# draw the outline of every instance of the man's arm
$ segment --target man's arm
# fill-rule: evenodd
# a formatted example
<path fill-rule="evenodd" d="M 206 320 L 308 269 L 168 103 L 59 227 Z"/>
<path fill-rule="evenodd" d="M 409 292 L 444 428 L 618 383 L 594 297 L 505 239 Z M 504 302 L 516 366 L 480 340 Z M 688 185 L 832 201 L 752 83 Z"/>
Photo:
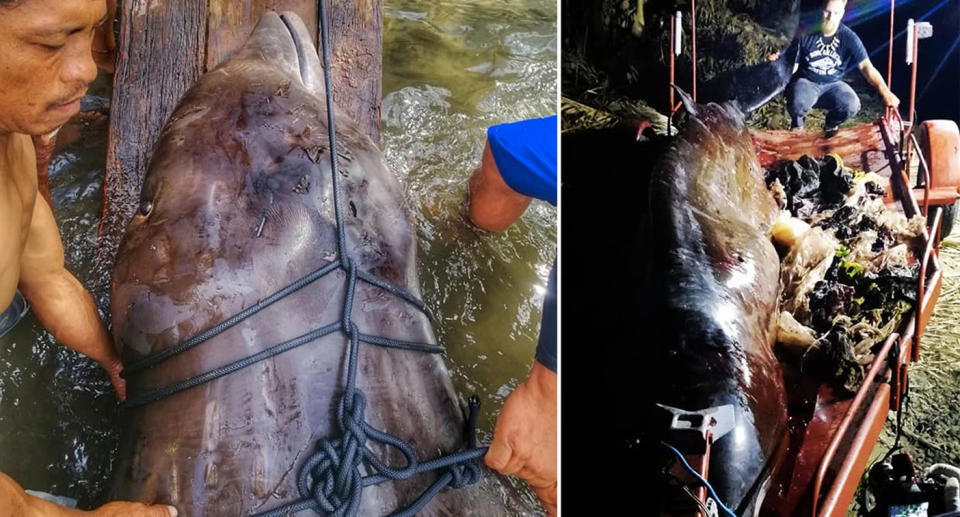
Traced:
<path fill-rule="evenodd" d="M 859 63 L 858 68 L 861 73 L 867 81 L 877 89 L 883 99 L 886 106 L 897 108 L 900 102 L 897 96 L 890 91 L 881 75 L 872 64 L 868 57 Z"/>
<path fill-rule="evenodd" d="M 0 472 L 0 517 L 177 517 L 178 512 L 173 506 L 153 505 L 149 506 L 141 503 L 121 502 L 109 503 L 95 510 L 89 512 L 67 508 L 28 494 L 12 478 Z"/>
<path fill-rule="evenodd" d="M 122 368 L 122 363 L 100 318 L 92 297 L 74 276 L 64 268 L 64 254 L 62 244 L 52 211 L 45 200 L 37 196 L 29 232 L 21 258 L 19 288 L 33 307 L 34 313 L 45 327 L 57 340 L 70 348 L 91 358 L 105 369 L 120 399 L 125 399 L 125 382 L 119 375 Z"/>
<path fill-rule="evenodd" d="M 486 464 L 491 468 L 505 475 L 516 475 L 528 483 L 534 491 L 547 511 L 549 517 L 557 514 L 557 374 L 536 360 L 528 379 L 517 387 L 507 398 L 496 422 L 493 440 L 485 457 Z"/>
<path fill-rule="evenodd" d="M 551 517 L 557 514 L 557 366 L 557 306 L 556 302 L 557 282 L 557 264 L 553 265 L 544 302 L 539 339 L 534 365 L 526 381 L 508 396 L 496 422 L 493 439 L 485 459 L 488 466 L 504 474 L 515 474 L 530 485 Z"/>
<path fill-rule="evenodd" d="M 548 294 L 544 302 L 544 315 L 541 325 L 541 338 L 533 368 L 528 378 L 508 396 L 497 419 L 493 439 L 484 460 L 490 467 L 506 475 L 517 475 L 531 486 L 551 517 L 557 514 L 557 388 L 555 332 L 556 323 L 555 294 Z M 469 215 L 474 224 L 489 231 L 503 231 L 523 214 L 533 198 L 517 191 L 507 183 L 497 165 L 491 146 L 491 141 L 501 149 L 505 139 L 522 143 L 521 147 L 536 154 L 537 158 L 521 153 L 525 158 L 519 168 L 533 182 L 517 188 L 556 204 L 556 149 L 545 139 L 556 138 L 554 117 L 525 122 L 523 128 L 513 125 L 501 128 L 506 133 L 489 131 L 480 168 L 476 170 L 470 179 Z M 556 265 L 551 273 L 551 293 L 555 293 Z M 552 301 L 552 311 L 548 313 L 548 303 Z"/>
<path fill-rule="evenodd" d="M 496 164 L 488 141 L 485 146 L 480 167 L 474 172 L 469 181 L 469 215 L 471 220 L 476 226 L 489 231 L 497 232 L 505 230 L 522 215 L 530 203 L 532 198 L 514 191 L 504 180 Z"/>
<path fill-rule="evenodd" d="M 780 52 L 776 52 L 769 54 L 767 57 L 768 61 L 773 61 L 777 60 L 780 56 Z M 799 63 L 795 62 L 792 69 L 791 75 L 796 73 L 798 69 L 799 65 Z"/>

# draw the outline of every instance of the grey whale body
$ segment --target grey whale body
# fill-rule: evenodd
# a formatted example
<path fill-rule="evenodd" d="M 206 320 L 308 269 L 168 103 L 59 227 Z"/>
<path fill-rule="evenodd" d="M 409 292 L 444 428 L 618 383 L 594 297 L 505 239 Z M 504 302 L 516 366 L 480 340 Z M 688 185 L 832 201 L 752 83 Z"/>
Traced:
<path fill-rule="evenodd" d="M 130 224 L 119 251 L 112 286 L 112 328 L 127 364 L 172 347 L 337 258 L 337 232 L 334 217 L 323 73 L 308 32 L 296 15 L 266 13 L 246 43 L 229 60 L 203 77 L 183 98 L 161 134 L 142 189 L 140 211 Z M 344 387 L 346 336 L 339 331 L 210 382 L 128 411 L 109 498 L 174 504 L 184 517 L 240 516 L 275 508 L 300 498 L 295 484 L 298 470 L 321 438 L 340 436 L 334 413 Z M 464 416 L 440 355 L 360 344 L 357 385 L 367 395 L 366 421 L 412 443 L 421 461 L 466 447 Z M 358 267 L 420 296 L 416 270 L 416 237 L 398 182 L 386 167 L 378 147 L 341 113 L 336 120 L 347 249 Z M 342 269 L 322 278 L 201 345 L 173 357 L 128 380 L 133 394 L 175 383 L 252 354 L 341 318 L 347 278 Z M 433 344 L 434 334 L 426 314 L 380 288 L 362 283 L 357 286 L 352 318 L 362 333 Z M 441 492 L 419 515 L 531 515 L 536 512 L 499 476 L 487 475 L 476 485 Z M 437 477 L 429 473 L 406 481 L 364 488 L 358 515 L 383 515 L 406 506 Z M 391 465 L 404 464 L 396 451 L 372 446 Z"/>

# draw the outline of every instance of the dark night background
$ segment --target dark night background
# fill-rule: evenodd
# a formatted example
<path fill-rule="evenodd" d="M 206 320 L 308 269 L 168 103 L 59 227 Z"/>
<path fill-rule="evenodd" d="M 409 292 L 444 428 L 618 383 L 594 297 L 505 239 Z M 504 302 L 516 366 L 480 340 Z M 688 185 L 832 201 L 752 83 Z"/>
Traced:
<path fill-rule="evenodd" d="M 960 31 L 960 0 L 908 0 L 897 2 L 894 21 L 893 70 L 892 90 L 901 100 L 901 113 L 907 118 L 909 98 L 910 67 L 905 64 L 906 24 L 909 18 L 930 22 L 933 26 L 933 36 L 919 41 L 917 81 L 916 85 L 917 97 L 916 105 L 917 120 L 944 119 L 960 120 Z M 884 0 L 850 1 L 844 20 L 860 37 L 871 56 L 874 65 L 886 78 L 889 32 L 889 0 Z M 815 20 L 819 15 L 819 8 L 814 5 L 813 12 L 805 9 L 803 19 L 811 13 Z"/>
<path fill-rule="evenodd" d="M 690 0 L 642 0 L 644 23 L 639 31 L 633 26 L 638 0 L 562 0 L 562 96 L 630 120 L 639 102 L 663 113 L 667 112 L 669 19 L 677 9 L 683 13 L 683 51 L 676 59 L 676 84 L 690 91 Z M 822 0 L 788 0 L 776 3 L 757 0 L 699 0 L 697 4 L 697 58 L 698 90 L 709 96 L 714 79 L 723 83 L 722 73 L 762 60 L 767 54 L 785 48 L 794 34 L 817 29 L 822 13 Z M 893 67 L 893 92 L 902 100 L 901 113 L 908 119 L 910 67 L 904 63 L 907 19 L 932 23 L 934 36 L 919 41 L 916 109 L 920 120 L 939 118 L 960 119 L 960 0 L 898 0 L 894 22 Z M 850 0 L 843 21 L 860 36 L 875 66 L 885 78 L 887 73 L 890 1 L 886 0 Z M 845 77 L 860 94 L 865 106 L 856 124 L 872 120 L 881 112 L 880 98 L 855 69 Z M 763 109 L 752 123 L 769 128 L 782 128 L 786 121 L 783 96 Z"/>

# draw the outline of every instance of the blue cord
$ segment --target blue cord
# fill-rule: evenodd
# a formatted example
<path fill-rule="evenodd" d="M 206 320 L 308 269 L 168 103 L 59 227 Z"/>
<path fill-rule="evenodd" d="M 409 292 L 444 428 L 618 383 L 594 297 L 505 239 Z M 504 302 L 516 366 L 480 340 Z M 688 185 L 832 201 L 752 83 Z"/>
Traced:
<path fill-rule="evenodd" d="M 665 446 L 675 453 L 687 470 L 703 483 L 702 484 L 708 489 L 711 496 L 716 502 L 719 507 L 731 517 L 737 517 L 734 512 L 724 505 L 708 481 L 701 476 L 698 472 L 689 465 L 682 454 L 675 448 L 665 442 L 660 442 Z"/>

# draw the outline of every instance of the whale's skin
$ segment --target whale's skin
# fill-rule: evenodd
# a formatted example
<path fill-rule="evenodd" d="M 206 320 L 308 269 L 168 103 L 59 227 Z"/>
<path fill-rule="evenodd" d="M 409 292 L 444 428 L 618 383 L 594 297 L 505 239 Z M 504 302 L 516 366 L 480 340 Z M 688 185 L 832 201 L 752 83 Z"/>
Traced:
<path fill-rule="evenodd" d="M 231 58 L 205 76 L 183 98 L 161 134 L 146 175 L 139 211 L 129 226 L 120 247 L 112 281 L 112 329 L 127 364 L 178 344 L 338 257 L 322 70 L 308 32 L 296 15 L 267 12 L 245 44 Z M 346 335 L 338 332 L 215 380 L 127 412 L 109 498 L 174 504 L 183 517 L 243 516 L 298 500 L 297 471 L 320 439 L 340 436 L 334 413 L 345 383 Z M 357 385 L 367 395 L 366 421 L 411 443 L 422 460 L 466 448 L 465 418 L 441 355 L 360 344 Z M 378 147 L 341 113 L 336 119 L 346 242 L 356 267 L 420 295 L 416 269 L 416 235 L 397 180 L 386 167 Z M 347 278 L 339 269 L 202 344 L 128 379 L 130 396 L 211 370 L 341 318 Z M 351 315 L 361 332 L 415 342 L 436 342 L 429 319 L 423 312 L 383 289 L 359 282 Z M 477 485 L 443 491 L 417 515 L 526 515 L 536 513 L 501 477 L 487 473 Z M 384 515 L 406 506 L 437 477 L 427 473 L 410 480 L 369 487 L 364 490 L 358 515 Z M 404 464 L 397 453 L 372 446 L 391 464 Z"/>
<path fill-rule="evenodd" d="M 653 451 L 644 457 L 668 461 L 676 459 L 660 442 L 668 443 L 677 436 L 668 432 L 661 405 L 693 412 L 729 405 L 734 409 L 733 429 L 715 440 L 710 450 L 709 481 L 725 504 L 746 516 L 757 510 L 781 451 L 787 423 L 783 374 L 774 352 L 778 306 L 779 257 L 769 237 L 779 207 L 766 187 L 745 122 L 745 116 L 737 102 L 697 104 L 686 98 L 689 113 L 684 127 L 652 167 L 643 232 L 645 262 L 637 297 L 643 338 L 642 388 L 638 394 L 642 414 L 660 417 L 638 419 L 626 436 L 635 438 L 629 447 L 641 446 Z M 658 475 L 649 462 L 641 477 L 644 483 L 655 483 Z"/>

